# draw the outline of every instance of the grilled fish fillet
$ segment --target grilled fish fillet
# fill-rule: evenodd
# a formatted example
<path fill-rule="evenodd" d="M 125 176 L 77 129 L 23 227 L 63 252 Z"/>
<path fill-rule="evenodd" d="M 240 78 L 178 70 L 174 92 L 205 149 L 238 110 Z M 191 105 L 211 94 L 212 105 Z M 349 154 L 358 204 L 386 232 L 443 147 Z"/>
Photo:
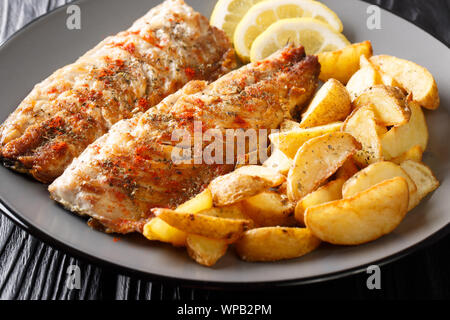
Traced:
<path fill-rule="evenodd" d="M 173 162 L 171 156 L 174 150 L 193 147 L 193 139 L 185 145 L 179 146 L 180 141 L 172 139 L 172 133 L 176 130 L 194 135 L 195 121 L 201 122 L 203 131 L 214 128 L 223 132 L 228 129 L 276 129 L 284 119 L 289 117 L 296 106 L 303 106 L 313 94 L 317 86 L 320 67 L 316 57 L 305 55 L 303 48 L 286 48 L 265 60 L 245 66 L 224 76 L 211 84 L 201 81 L 192 81 L 181 90 L 165 99 L 156 107 L 139 116 L 121 121 L 112 127 L 110 131 L 88 147 L 49 188 L 51 197 L 72 211 L 92 217 L 91 222 L 97 225 L 101 224 L 106 232 L 126 233 L 141 230 L 154 207 L 166 207 L 173 208 L 203 190 L 213 178 L 232 171 L 235 165 L 221 164 L 194 164 L 193 160 L 181 163 Z"/>
<path fill-rule="evenodd" d="M 128 30 L 107 38 L 73 64 L 64 67 L 36 86 L 4 123 L 0 128 L 0 156 L 4 165 L 21 172 L 28 173 L 41 182 L 49 183 L 62 174 L 65 168 L 91 143 L 108 131 L 113 124 L 123 119 L 127 119 L 140 112 L 144 112 L 193 79 L 213 80 L 235 68 L 235 56 L 228 39 L 222 31 L 209 25 L 209 21 L 180 0 L 168 0 L 151 10 L 143 17 L 135 22 Z"/>

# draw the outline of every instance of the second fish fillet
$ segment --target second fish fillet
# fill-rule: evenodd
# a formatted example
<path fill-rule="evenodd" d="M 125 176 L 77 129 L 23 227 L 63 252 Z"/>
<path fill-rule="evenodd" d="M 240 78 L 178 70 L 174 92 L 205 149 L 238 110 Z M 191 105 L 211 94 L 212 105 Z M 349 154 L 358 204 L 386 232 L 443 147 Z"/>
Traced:
<path fill-rule="evenodd" d="M 106 232 L 126 233 L 140 230 L 151 215 L 151 209 L 157 207 L 173 208 L 202 191 L 215 177 L 233 171 L 234 165 L 216 163 L 208 164 L 204 162 L 195 165 L 193 161 L 179 165 L 172 161 L 173 150 L 178 148 L 179 141 L 173 141 L 172 136 L 176 129 L 191 135 L 213 128 L 223 133 L 231 129 L 277 129 L 284 119 L 289 118 L 296 107 L 303 107 L 314 93 L 317 86 L 320 67 L 316 57 L 305 56 L 304 49 L 288 47 L 265 60 L 245 66 L 224 76 L 211 84 L 201 81 L 192 81 L 182 89 L 142 115 L 117 123 L 109 132 L 87 148 L 49 188 L 52 198 L 70 210 L 91 217 L 91 223 L 102 226 Z M 201 123 L 201 129 L 196 128 L 196 122 Z"/>

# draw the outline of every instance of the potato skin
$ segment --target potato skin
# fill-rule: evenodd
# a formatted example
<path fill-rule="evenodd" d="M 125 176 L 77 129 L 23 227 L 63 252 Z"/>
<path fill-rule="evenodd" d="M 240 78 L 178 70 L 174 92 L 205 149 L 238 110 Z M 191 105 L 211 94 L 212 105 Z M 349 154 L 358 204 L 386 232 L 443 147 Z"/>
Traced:
<path fill-rule="evenodd" d="M 408 104 L 411 111 L 411 116 L 408 123 L 401 126 L 391 128 L 389 131 L 381 136 L 381 143 L 383 151 L 383 155 L 386 160 L 400 156 L 415 146 L 420 146 L 421 150 L 426 150 L 429 138 L 429 134 L 427 122 L 423 111 L 419 104 L 410 100 Z"/>
<path fill-rule="evenodd" d="M 319 187 L 323 182 L 337 171 L 343 164 L 348 159 L 358 151 L 361 147 L 354 137 L 347 133 L 343 132 L 337 132 L 324 135 L 308 141 L 299 149 L 294 160 L 294 165 L 289 172 L 287 182 L 287 193 L 290 200 L 295 201 L 299 200 Z"/>
<path fill-rule="evenodd" d="M 368 189 L 373 186 L 386 180 L 398 177 L 402 177 L 408 182 L 409 198 L 409 206 L 408 210 L 412 209 L 416 201 L 417 193 L 417 186 L 404 170 L 398 165 L 392 162 L 384 161 L 380 161 L 369 166 L 362 170 L 346 181 L 342 188 L 342 194 L 344 198 L 350 198 L 354 196 L 358 193 Z"/>
<path fill-rule="evenodd" d="M 353 44 L 343 49 L 331 52 L 323 52 L 318 55 L 319 61 L 321 65 L 321 72 L 319 78 L 321 81 L 325 82 L 331 78 L 338 80 L 343 84 L 347 84 L 349 80 L 355 72 L 357 72 L 360 67 L 360 57 L 363 55 L 369 58 L 373 55 L 373 49 L 370 41 L 365 41 L 365 42 Z"/>
<path fill-rule="evenodd" d="M 324 203 L 337 200 L 342 199 L 342 187 L 346 180 L 341 178 L 331 181 L 325 185 L 321 187 L 315 191 L 307 195 L 298 202 L 295 211 L 295 218 L 301 225 L 305 225 L 304 216 L 306 210 L 310 207 Z"/>
<path fill-rule="evenodd" d="M 338 81 L 334 79 L 329 79 L 321 88 L 317 93 L 311 102 L 306 111 L 302 116 L 302 120 L 300 124 L 300 128 L 306 128 L 320 126 L 339 121 L 345 120 L 347 116 L 351 113 L 352 109 L 350 96 L 346 88 Z"/>
<path fill-rule="evenodd" d="M 397 177 L 383 182 L 363 192 L 358 193 L 354 197 L 331 202 L 308 208 L 305 214 L 305 221 L 306 225 L 314 235 L 323 241 L 333 244 L 340 245 L 357 245 L 366 243 L 377 239 L 391 232 L 398 226 L 405 216 L 408 210 L 409 194 L 408 185 L 405 179 L 401 177 Z"/>
<path fill-rule="evenodd" d="M 407 97 L 403 92 L 403 91 L 396 87 L 381 85 L 376 85 L 371 87 L 356 98 L 353 104 L 355 108 L 359 108 L 367 106 L 370 106 L 375 114 L 376 122 L 384 126 L 400 126 L 406 124 L 410 119 L 411 115 L 411 111 L 407 103 Z"/>
<path fill-rule="evenodd" d="M 294 226 L 296 223 L 294 216 L 295 203 L 288 200 L 286 196 L 272 191 L 261 193 L 251 198 L 244 200 L 242 203 L 245 213 L 254 221 L 257 226 L 265 227 L 272 226 Z"/>
<path fill-rule="evenodd" d="M 270 188 L 281 185 L 286 179 L 284 175 L 271 168 L 260 166 L 244 166 L 226 175 L 218 177 L 210 183 L 209 188 L 212 194 L 214 205 L 219 206 L 224 206 L 233 204 L 262 192 Z"/>
<path fill-rule="evenodd" d="M 312 139 L 329 133 L 337 132 L 342 130 L 343 122 L 336 122 L 330 124 L 304 129 L 300 128 L 289 131 L 272 134 L 270 135 L 270 139 L 273 145 L 274 145 L 287 156 L 293 159 L 295 156 L 298 150 L 303 144 Z"/>
<path fill-rule="evenodd" d="M 248 230 L 252 224 L 252 220 L 222 218 L 199 214 L 182 213 L 167 209 L 153 209 L 152 211 L 156 216 L 172 226 L 187 233 L 194 234 L 214 239 L 221 239 L 226 240 L 231 243 L 238 239 L 244 231 Z"/>
<path fill-rule="evenodd" d="M 410 207 L 410 210 L 417 206 L 424 197 L 438 188 L 440 184 L 430 168 L 421 162 L 410 160 L 406 160 L 400 165 L 403 170 L 408 174 L 417 186 L 417 192 L 414 201 Z"/>
<path fill-rule="evenodd" d="M 362 146 L 361 150 L 357 151 L 353 158 L 357 162 L 359 166 L 364 167 L 370 164 L 383 160 L 383 151 L 380 139 L 378 135 L 375 114 L 370 106 L 366 106 L 358 109 L 355 109 L 345 122 L 343 127 L 343 131 L 348 133 L 355 137 Z"/>
<path fill-rule="evenodd" d="M 186 241 L 186 246 L 188 254 L 193 260 L 200 264 L 209 267 L 213 267 L 220 258 L 226 254 L 228 245 L 224 240 L 211 239 L 196 235 L 188 235 Z"/>
<path fill-rule="evenodd" d="M 438 88 L 435 80 L 431 73 L 425 68 L 413 62 L 388 55 L 379 55 L 371 57 L 370 62 L 374 64 L 380 71 L 390 76 L 406 91 L 412 94 L 415 101 L 425 108 L 432 110 L 436 110 L 440 104 L 440 100 Z"/>
<path fill-rule="evenodd" d="M 312 234 L 310 230 L 303 228 L 271 227 L 248 230 L 235 245 L 236 251 L 240 258 L 246 261 L 260 262 L 269 261 L 274 261 L 297 258 L 311 252 L 319 246 L 321 241 Z"/>

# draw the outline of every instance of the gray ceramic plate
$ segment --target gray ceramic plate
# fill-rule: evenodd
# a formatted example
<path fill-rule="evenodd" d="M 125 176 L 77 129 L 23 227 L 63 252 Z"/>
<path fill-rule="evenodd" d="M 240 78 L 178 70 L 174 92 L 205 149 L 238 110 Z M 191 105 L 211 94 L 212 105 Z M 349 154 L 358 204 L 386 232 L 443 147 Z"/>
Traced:
<path fill-rule="evenodd" d="M 136 236 L 124 237 L 118 242 L 113 241 L 113 237 L 90 229 L 82 219 L 64 210 L 50 200 L 45 186 L 0 166 L 0 196 L 3 210 L 23 227 L 54 244 L 61 246 L 66 250 L 94 260 L 116 266 L 126 270 L 154 276 L 205 283 L 246 285 L 260 283 L 283 284 L 322 280 L 361 270 L 365 266 L 374 262 L 387 261 L 406 253 L 438 232 L 445 233 L 450 220 L 450 202 L 448 198 L 450 187 L 450 157 L 448 144 L 449 128 L 450 86 L 450 49 L 431 36 L 407 21 L 385 11 L 381 15 L 381 30 L 370 31 L 366 26 L 368 4 L 357 0 L 325 1 L 343 20 L 347 37 L 353 42 L 371 39 L 376 53 L 390 54 L 412 60 L 427 67 L 436 78 L 441 92 L 441 108 L 437 111 L 427 113 L 430 130 L 430 145 L 424 161 L 430 165 L 441 182 L 442 186 L 412 212 L 393 233 L 367 245 L 355 247 L 338 247 L 323 245 L 319 250 L 299 259 L 274 263 L 243 263 L 231 251 L 213 268 L 205 268 L 191 261 L 184 250 L 175 249 L 167 245 L 149 242 Z M 156 0 L 98 0 L 76 2 L 81 7 L 82 19 L 82 30 L 70 31 L 66 29 L 66 8 L 61 8 L 31 24 L 18 33 L 0 48 L 0 96 L 2 100 L 0 107 L 0 121 L 4 120 L 27 94 L 33 86 L 58 68 L 73 61 L 108 35 L 127 28 L 131 23 L 160 1 Z M 211 13 L 215 1 L 199 0 L 186 0 L 193 6 L 207 16 Z"/>

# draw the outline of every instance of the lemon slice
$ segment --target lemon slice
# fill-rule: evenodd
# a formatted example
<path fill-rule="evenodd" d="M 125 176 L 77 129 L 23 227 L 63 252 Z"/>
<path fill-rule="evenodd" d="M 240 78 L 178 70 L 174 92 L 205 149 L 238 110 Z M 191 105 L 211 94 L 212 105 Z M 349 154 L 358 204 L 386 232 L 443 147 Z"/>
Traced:
<path fill-rule="evenodd" d="M 332 28 L 338 32 L 342 32 L 343 26 L 338 16 L 326 6 L 316 1 L 308 0 L 267 0 L 254 5 L 244 16 L 237 26 L 233 38 L 235 49 L 240 58 L 244 61 L 248 61 L 250 57 L 250 49 L 254 40 L 272 24 L 281 19 L 307 17 L 313 18 L 329 24 Z"/>
<path fill-rule="evenodd" d="M 295 18 L 293 19 L 283 19 L 273 24 L 265 31 L 256 38 L 251 48 L 251 61 L 257 61 L 265 58 L 289 43 L 297 45 L 303 45 L 307 54 L 311 55 L 326 51 L 332 51 L 339 50 L 351 44 L 343 35 L 332 28 L 327 24 L 312 18 Z"/>
<path fill-rule="evenodd" d="M 237 25 L 243 17 L 253 5 L 264 0 L 219 0 L 216 4 L 211 16 L 210 21 L 211 25 L 215 26 L 225 31 L 225 32 L 232 41 L 234 32 Z"/>

